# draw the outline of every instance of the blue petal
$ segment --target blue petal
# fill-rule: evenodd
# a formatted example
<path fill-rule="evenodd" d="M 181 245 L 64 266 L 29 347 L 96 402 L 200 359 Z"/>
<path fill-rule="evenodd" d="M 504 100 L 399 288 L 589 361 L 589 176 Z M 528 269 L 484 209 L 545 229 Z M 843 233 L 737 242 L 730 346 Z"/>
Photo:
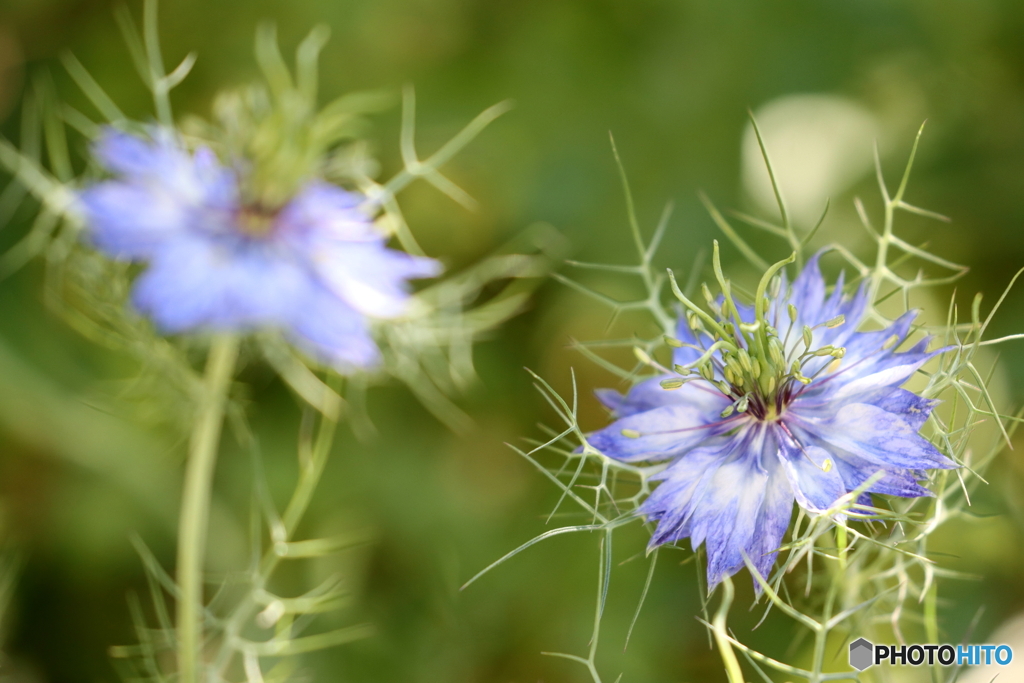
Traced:
<path fill-rule="evenodd" d="M 127 176 L 159 176 L 175 166 L 175 149 L 166 137 L 159 142 L 153 142 L 122 132 L 106 126 L 92 146 L 93 154 L 107 170 Z"/>
<path fill-rule="evenodd" d="M 841 271 L 833 288 L 832 294 L 825 298 L 822 306 L 819 310 L 816 322 L 812 324 L 809 319 L 804 323 L 813 325 L 812 326 L 823 323 L 835 317 L 841 312 L 844 299 L 845 271 Z"/>
<path fill-rule="evenodd" d="M 836 467 L 846 488 L 851 491 L 857 489 L 872 477 L 881 475 L 876 482 L 868 488 L 866 492 L 905 497 L 922 497 L 932 495 L 930 491 L 918 483 L 916 474 L 909 470 L 901 471 L 883 468 L 862 458 L 858 458 L 850 453 L 840 453 L 835 456 Z"/>
<path fill-rule="evenodd" d="M 625 417 L 666 405 L 686 404 L 695 406 L 706 411 L 711 415 L 719 415 L 731 402 L 717 390 L 703 380 L 689 381 L 680 388 L 670 390 L 663 388 L 660 383 L 672 376 L 666 375 L 645 380 L 632 387 L 625 395 L 611 389 L 599 389 L 594 392 L 600 401 L 620 418 Z"/>
<path fill-rule="evenodd" d="M 888 412 L 900 416 L 914 431 L 919 431 L 927 420 L 932 411 L 940 402 L 940 400 L 924 398 L 902 388 L 888 387 L 866 392 L 857 396 L 857 402 L 874 405 Z"/>
<path fill-rule="evenodd" d="M 176 196 L 185 203 L 236 201 L 233 174 L 223 167 L 209 149 L 201 148 L 193 155 L 183 148 L 174 136 L 159 129 L 154 130 L 154 140 L 147 140 L 107 128 L 93 146 L 94 153 L 104 166 L 124 181 L 146 187 L 155 192 L 163 192 Z"/>
<path fill-rule="evenodd" d="M 717 469 L 697 507 L 692 524 L 691 543 L 696 547 L 700 542 L 704 543 L 707 556 L 707 576 L 709 589 L 713 589 L 725 576 L 734 574 L 746 565 L 742 556 L 753 543 L 756 531 L 756 520 L 764 501 L 768 480 L 767 474 L 752 466 L 753 459 L 736 459 L 722 465 Z"/>
<path fill-rule="evenodd" d="M 847 399 L 878 388 L 897 387 L 905 382 L 927 362 L 948 349 L 938 349 L 929 353 L 916 353 L 908 352 L 879 357 L 875 362 L 859 367 L 855 365 L 849 368 L 850 373 L 844 373 L 842 367 L 835 375 L 842 375 L 841 381 L 835 383 L 834 392 L 830 395 L 833 400 Z"/>
<path fill-rule="evenodd" d="M 926 353 L 927 338 L 908 351 L 897 353 L 898 343 L 884 349 L 885 342 L 894 336 L 900 340 L 904 339 L 917 312 L 911 311 L 904 315 L 886 330 L 854 334 L 846 344 L 847 352 L 838 369 L 820 376 L 800 394 L 800 400 L 837 401 L 841 399 L 849 399 L 861 393 L 885 387 L 897 387 L 908 379 L 929 360 L 947 349 L 940 349 Z"/>
<path fill-rule="evenodd" d="M 379 318 L 394 318 L 407 312 L 409 300 L 407 279 L 437 276 L 441 271 L 440 263 L 431 259 L 412 256 L 400 251 L 388 249 L 379 243 L 347 242 L 324 247 L 311 257 L 312 265 L 323 285 L 353 308 L 368 316 Z"/>
<path fill-rule="evenodd" d="M 210 240 L 181 238 L 166 245 L 156 254 L 149 268 L 137 279 L 132 299 L 138 309 L 152 317 L 163 332 L 176 333 L 195 328 L 230 330 L 248 329 L 259 326 L 280 326 L 288 323 L 295 310 L 305 304 L 313 283 L 299 266 L 256 243 L 244 245 L 229 243 L 222 244 Z"/>
<path fill-rule="evenodd" d="M 867 300 L 867 289 L 863 284 L 853 298 L 842 299 L 841 287 L 842 273 L 837 288 L 814 320 L 798 319 L 798 325 L 808 325 L 812 327 L 812 349 L 830 345 L 837 347 L 847 347 L 851 340 L 857 340 L 864 334 L 856 331 L 866 306 Z M 831 363 L 833 359 L 828 356 L 810 358 L 804 361 L 802 371 L 805 376 L 813 376 Z M 805 350 L 801 334 L 795 330 L 788 335 L 786 351 L 791 357 L 801 354 Z M 843 364 L 847 368 L 861 357 L 856 346 L 852 352 L 848 347 Z M 869 340 L 871 352 L 878 352 L 890 334 L 876 341 L 874 336 Z M 840 315 L 845 316 L 845 323 L 829 329 L 822 324 Z"/>
<path fill-rule="evenodd" d="M 874 405 L 900 418 L 915 431 L 920 431 L 932 411 L 941 402 L 935 399 L 926 399 L 902 388 L 886 386 L 887 387 L 873 388 L 842 397 L 813 395 L 801 396 L 792 402 L 788 409 L 808 419 L 829 420 L 846 405 L 860 403 Z"/>
<path fill-rule="evenodd" d="M 96 247 L 115 257 L 134 259 L 150 257 L 160 245 L 188 230 L 195 219 L 193 206 L 184 205 L 175 197 L 163 192 L 154 192 L 147 188 L 115 181 L 108 181 L 93 186 L 79 194 L 80 204 L 85 216 L 89 236 Z"/>
<path fill-rule="evenodd" d="M 931 469 L 951 469 L 958 466 L 942 454 L 928 441 L 919 435 L 915 429 L 900 417 L 874 405 L 858 403 L 844 405 L 832 418 L 826 419 L 806 416 L 791 405 L 786 423 L 794 430 L 807 435 L 814 444 L 834 453 L 845 451 L 883 467 L 920 470 Z M 808 439 L 801 439 L 805 444 Z"/>
<path fill-rule="evenodd" d="M 725 438 L 716 439 L 687 453 L 684 457 L 679 458 L 653 478 L 662 482 L 641 505 L 640 511 L 653 521 L 659 522 L 649 544 L 652 548 L 663 544 L 677 542 L 690 535 L 690 523 L 693 512 L 694 493 L 699 491 L 698 501 L 709 483 L 706 478 L 715 471 L 729 453 L 735 449 L 735 439 Z"/>
<path fill-rule="evenodd" d="M 297 246 L 302 245 L 309 249 L 315 249 L 327 243 L 362 241 L 377 243 L 384 241 L 381 234 L 374 228 L 369 216 L 358 208 L 365 196 L 347 191 L 325 182 L 316 181 L 311 183 L 298 194 L 278 215 L 276 229 L 282 233 L 282 237 Z"/>
<path fill-rule="evenodd" d="M 409 297 L 406 284 L 409 279 L 438 276 L 442 269 L 439 262 L 386 248 L 384 237 L 376 231 L 369 218 L 359 207 L 362 196 L 322 182 L 314 182 L 305 189 L 282 210 L 275 226 L 275 238 L 282 244 L 305 256 L 325 287 L 344 300 L 354 309 L 372 317 L 393 318 L 406 312 Z"/>
<path fill-rule="evenodd" d="M 651 547 L 676 542 L 688 536 L 694 549 L 704 543 L 708 561 L 707 572 L 709 589 L 713 589 L 726 575 L 734 574 L 744 567 L 744 555 L 748 556 L 761 576 L 768 577 L 791 517 L 793 497 L 778 460 L 771 458 L 765 470 L 759 465 L 762 453 L 776 449 L 773 434 L 757 425 L 714 440 L 679 459 L 657 477 L 664 481 L 641 506 L 641 511 L 659 523 L 650 543 Z"/>
<path fill-rule="evenodd" d="M 788 479 L 782 470 L 781 458 L 763 457 L 762 462 L 768 474 L 768 482 L 763 502 L 755 523 L 755 534 L 747 553 L 757 570 L 764 579 L 768 579 L 777 555 L 777 550 L 781 545 L 791 519 L 794 496 L 793 490 Z M 755 588 L 758 593 L 762 590 L 755 580 Z M 766 448 L 765 456 L 769 455 Z"/>
<path fill-rule="evenodd" d="M 193 157 L 165 137 L 151 142 L 109 129 L 95 144 L 95 153 L 109 169 L 125 177 L 98 183 L 82 191 L 77 198 L 86 219 L 87 234 L 96 246 L 114 256 L 135 259 L 150 258 L 161 245 L 186 233 L 221 235 L 229 233 L 236 205 L 237 188 L 234 177 L 219 165 L 208 151 L 200 151 Z"/>
<path fill-rule="evenodd" d="M 745 415 L 724 420 L 716 413 L 711 413 L 689 403 L 664 406 L 623 418 L 606 428 L 588 436 L 589 443 L 607 456 L 628 462 L 648 460 L 663 460 L 683 453 L 715 435 L 733 429 L 749 419 Z M 637 439 L 622 435 L 622 430 L 632 430 L 641 434 Z"/>
<path fill-rule="evenodd" d="M 709 589 L 713 589 L 725 576 L 734 574 L 745 566 L 743 555 L 759 560 L 763 568 L 765 563 L 764 553 L 777 548 L 782 537 L 775 538 L 786 497 L 784 492 L 773 486 L 773 496 L 769 502 L 771 527 L 767 529 L 759 527 L 766 500 L 770 479 L 769 473 L 759 465 L 765 446 L 774 449 L 774 441 L 769 430 L 757 426 L 737 433 L 730 438 L 732 449 L 719 458 L 720 466 L 705 471 L 701 483 L 693 498 L 690 537 L 694 550 L 703 542 L 707 556 L 707 572 Z M 767 575 L 767 568 L 762 571 L 762 575 Z"/>
<path fill-rule="evenodd" d="M 294 319 L 291 324 L 292 338 L 297 344 L 322 361 L 330 364 L 343 373 L 347 373 L 356 369 L 372 367 L 380 363 L 380 352 L 370 333 L 366 318 L 326 290 L 320 289 L 309 296 L 302 307 L 296 310 Z"/>
<path fill-rule="evenodd" d="M 812 349 L 827 345 L 843 346 L 847 339 L 858 335 L 856 330 L 867 307 L 867 287 L 863 282 L 854 296 L 848 297 L 843 293 L 845 273 L 841 272 L 831 294 L 826 299 L 824 282 L 819 265 L 819 259 L 826 251 L 820 251 L 811 258 L 794 283 L 787 296 L 772 300 L 769 308 L 776 328 L 784 329 L 789 327 L 790 322 L 786 308 L 790 302 L 797 308 L 797 318 L 790 333 L 782 336 L 786 339 L 786 352 L 791 355 L 803 347 L 801 332 L 804 325 L 812 328 Z M 805 374 L 810 375 L 828 363 L 828 358 L 819 359 L 814 358 L 804 364 Z M 823 323 L 840 315 L 845 317 L 845 324 L 832 328 L 822 327 Z M 783 273 L 781 291 L 786 293 L 786 279 Z M 872 346 L 872 350 L 879 348 L 884 342 L 885 337 Z"/>
<path fill-rule="evenodd" d="M 857 329 L 866 308 L 868 296 L 866 283 L 862 283 L 857 292 L 853 297 L 842 300 L 838 305 L 830 306 L 823 316 L 816 324 L 824 323 L 840 315 L 844 316 L 845 320 L 843 324 L 833 328 L 819 328 L 815 337 L 815 345 L 845 346 L 850 339 L 860 334 Z M 839 292 L 840 283 L 837 283 L 835 292 Z M 834 293 L 832 299 L 836 298 Z"/>
<path fill-rule="evenodd" d="M 151 316 L 163 331 L 173 333 L 196 329 L 245 330 L 259 328 L 278 328 L 286 331 L 295 343 L 316 358 L 344 372 L 377 364 L 380 353 L 370 334 L 366 318 L 310 278 L 307 272 L 292 260 L 275 251 L 266 243 L 256 242 L 220 244 L 205 240 L 179 240 L 164 248 L 137 282 L 132 296 L 136 307 Z"/>
<path fill-rule="evenodd" d="M 805 443 L 797 443 L 787 434 L 782 433 L 778 435 L 779 443 L 778 455 L 797 501 L 804 508 L 813 512 L 823 512 L 832 506 L 838 498 L 846 494 L 847 490 L 841 477 L 834 467 L 826 467 L 826 461 L 832 460 L 832 454 L 817 445 Z"/>
<path fill-rule="evenodd" d="M 887 356 L 896 355 L 896 350 L 908 334 L 911 327 L 918 314 L 917 310 L 911 310 L 902 315 L 888 327 L 881 330 L 866 332 L 859 332 L 850 336 L 849 340 L 844 344 L 847 351 L 844 360 L 857 361 L 870 361 L 881 356 Z M 898 341 L 887 349 L 882 348 L 894 336 Z"/>

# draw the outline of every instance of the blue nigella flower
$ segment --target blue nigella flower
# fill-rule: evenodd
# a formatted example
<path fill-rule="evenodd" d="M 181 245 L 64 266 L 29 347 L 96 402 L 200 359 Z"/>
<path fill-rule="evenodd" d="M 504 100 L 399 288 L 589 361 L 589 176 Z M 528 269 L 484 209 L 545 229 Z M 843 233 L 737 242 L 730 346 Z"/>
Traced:
<path fill-rule="evenodd" d="M 407 280 L 438 275 L 440 263 L 387 248 L 386 241 L 359 206 L 365 197 L 319 180 L 310 181 L 283 206 L 271 209 L 243 200 L 239 172 L 222 165 L 208 148 L 188 153 L 169 132 L 157 131 L 151 141 L 107 129 L 94 146 L 94 155 L 116 178 L 88 186 L 79 196 L 92 243 L 113 257 L 149 263 L 133 288 L 133 304 L 167 334 L 193 330 L 228 331 L 279 328 L 306 351 L 343 371 L 374 365 L 380 353 L 370 334 L 370 318 L 392 319 L 405 313 L 408 305 Z"/>
<path fill-rule="evenodd" d="M 639 509 L 650 520 L 658 522 L 649 546 L 654 547 L 689 537 L 693 550 L 705 544 L 709 588 L 744 567 L 744 552 L 764 578 L 768 576 L 790 521 L 794 501 L 808 512 L 821 513 L 876 474 L 881 476 L 866 491 L 911 498 L 930 494 L 920 483 L 924 470 L 957 467 L 918 432 L 937 403 L 899 387 L 939 351 L 927 352 L 928 338 L 902 353 L 895 350 L 907 337 L 916 312 L 908 312 L 884 330 L 856 332 L 868 304 L 865 286 L 852 297 L 844 297 L 842 276 L 829 297 L 815 255 L 790 287 L 782 275 L 775 300 L 763 300 L 761 311 L 720 297 L 715 317 L 685 316 L 678 325 L 674 362 L 677 375 L 665 375 L 643 381 L 624 394 L 600 389 L 597 396 L 618 418 L 612 425 L 589 436 L 590 444 L 608 456 L 627 462 L 670 461 L 655 478 L 662 481 Z M 870 506 L 870 495 L 864 494 L 858 502 Z"/>

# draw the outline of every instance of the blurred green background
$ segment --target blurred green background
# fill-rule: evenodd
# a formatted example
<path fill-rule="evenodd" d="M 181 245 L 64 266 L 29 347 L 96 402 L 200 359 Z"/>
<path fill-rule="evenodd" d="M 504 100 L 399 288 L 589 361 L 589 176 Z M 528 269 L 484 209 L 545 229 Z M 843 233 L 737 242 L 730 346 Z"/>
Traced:
<path fill-rule="evenodd" d="M 509 97 L 517 104 L 452 163 L 449 174 L 481 202 L 479 212 L 467 212 L 426 186 L 414 186 L 400 197 L 413 231 L 429 253 L 443 255 L 453 267 L 473 261 L 533 222 L 549 222 L 565 235 L 580 260 L 628 263 L 631 246 L 607 132 L 614 132 L 648 231 L 669 199 L 677 207 L 659 261 L 685 272 L 717 232 L 695 195 L 702 188 L 718 203 L 766 215 L 742 152 L 748 107 L 764 113 L 768 143 L 791 162 L 791 183 L 816 182 L 807 207 L 832 194 L 834 209 L 816 243 L 839 239 L 864 247 L 850 199 L 859 193 L 871 212 L 880 208 L 868 165 L 871 139 L 877 136 L 889 181 L 895 184 L 918 125 L 929 120 L 908 199 L 954 218 L 947 226 L 911 216 L 900 227 L 908 240 L 972 267 L 956 289 L 963 304 L 980 289 L 992 302 L 1024 260 L 1024 10 L 1019 0 L 718 0 L 176 0 L 161 6 L 161 32 L 168 63 L 196 50 L 200 61 L 174 99 L 177 112 L 206 114 L 216 89 L 255 78 L 251 44 L 257 21 L 274 20 L 286 52 L 316 23 L 329 23 L 333 36 L 322 58 L 322 94 L 415 84 L 422 151 L 430 151 L 486 106 Z M 559 492 L 502 444 L 538 434 L 537 422 L 553 423 L 522 367 L 535 369 L 563 391 L 574 366 L 584 396 L 583 419 L 593 429 L 605 419 L 589 391 L 616 381 L 565 347 L 568 339 L 603 336 L 610 312 L 553 281 L 540 289 L 531 308 L 478 348 L 480 382 L 463 403 L 477 422 L 468 436 L 453 436 L 398 386 L 375 389 L 369 404 L 380 437 L 362 444 L 346 432 L 336 448 L 309 521 L 309 533 L 360 523 L 375 530 L 376 543 L 342 562 L 361 577 L 360 597 L 343 619 L 375 622 L 378 636 L 306 659 L 310 672 L 321 681 L 587 681 L 582 666 L 541 655 L 541 651 L 585 652 L 598 567 L 595 537 L 563 537 L 535 547 L 461 594 L 458 585 L 501 554 L 539 533 Z M 34 263 L 0 285 L 0 521 L 3 537 L 25 560 L 16 593 L 6 616 L 1 679 L 61 683 L 117 679 L 105 652 L 110 645 L 134 642 L 125 597 L 145 582 L 128 534 L 141 533 L 165 566 L 171 566 L 182 450 L 179 435 L 101 406 L 133 368 L 74 334 L 41 302 L 41 264 Z M 130 116 L 149 117 L 148 97 L 130 64 L 107 0 L 0 0 L 0 131 L 17 139 L 20 97 L 32 75 L 49 69 L 63 98 L 92 113 L 60 66 L 57 55 L 71 49 Z M 600 665 L 612 681 L 725 681 L 698 621 L 699 598 L 693 562 L 662 561 L 627 652 L 621 646 L 647 571 L 636 559 L 614 570 Z M 1019 450 L 1002 455 L 975 507 L 986 518 L 942 532 L 943 562 L 981 578 L 944 587 L 946 640 L 959 640 L 981 609 L 977 634 L 986 634 L 1024 608 L 1024 488 Z M 254 365 L 241 376 L 250 386 L 251 410 L 276 495 L 286 496 L 294 478 L 295 401 L 268 370 Z M 249 461 L 228 447 L 219 466 L 211 562 L 215 571 L 227 570 L 240 551 L 251 483 Z M 783 619 L 751 635 L 741 608 L 735 618 L 742 639 L 783 658 L 794 631 Z M 1024 353 L 1008 345 L 997 387 L 1005 403 L 1024 401 Z M 377 117 L 373 134 L 386 174 L 397 169 L 398 111 Z M 1011 293 L 992 333 L 1024 330 L 1024 291 Z M 617 561 L 642 552 L 646 534 L 638 525 L 618 537 Z M 616 297 L 629 297 L 631 284 L 583 273 L 585 281 Z M 28 228 L 20 213 L 0 234 L 5 249 Z M 625 319 L 610 334 L 648 333 L 644 321 Z M 750 238 L 767 259 L 783 255 L 778 244 Z M 850 162 L 815 156 L 817 145 L 846 152 Z M 935 299 L 913 302 L 943 309 L 953 288 Z M 730 246 L 724 255 L 738 269 L 746 268 Z"/>

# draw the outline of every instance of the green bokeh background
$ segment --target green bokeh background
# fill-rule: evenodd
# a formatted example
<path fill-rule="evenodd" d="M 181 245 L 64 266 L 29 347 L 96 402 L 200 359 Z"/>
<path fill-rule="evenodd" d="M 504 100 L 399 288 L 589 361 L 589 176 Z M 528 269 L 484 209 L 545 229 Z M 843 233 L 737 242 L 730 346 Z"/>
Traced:
<path fill-rule="evenodd" d="M 169 63 L 195 50 L 200 62 L 173 99 L 178 112 L 207 113 L 216 89 L 255 78 L 251 42 L 257 21 L 272 19 L 287 50 L 316 23 L 329 23 L 333 36 L 322 58 L 322 91 L 326 97 L 355 89 L 417 87 L 421 149 L 431 151 L 486 105 L 511 97 L 517 105 L 450 165 L 450 175 L 480 201 L 480 211 L 467 212 L 427 186 L 414 186 L 401 197 L 411 227 L 428 252 L 456 267 L 480 257 L 529 224 L 547 221 L 564 235 L 579 260 L 626 263 L 630 247 L 621 192 L 606 135 L 613 131 L 631 178 L 641 219 L 649 230 L 667 199 L 677 204 L 660 262 L 685 270 L 717 234 L 695 194 L 701 188 L 723 206 L 746 206 L 740 183 L 740 145 L 748 108 L 794 93 L 844 94 L 886 118 L 893 143 L 882 163 L 890 179 L 896 178 L 920 120 L 930 119 L 908 198 L 954 218 L 948 226 L 913 218 L 904 222 L 907 239 L 973 268 L 957 287 L 962 304 L 980 289 L 992 301 L 1024 260 L 1024 9 L 1018 0 L 722 0 L 715 2 L 672 0 L 167 0 L 161 8 L 161 36 Z M 360 598 L 339 623 L 373 621 L 379 635 L 305 660 L 318 680 L 431 682 L 584 681 L 587 673 L 576 664 L 543 656 L 542 651 L 584 652 L 590 632 L 597 566 L 596 538 L 564 537 L 532 549 L 463 593 L 457 587 L 480 568 L 541 531 L 558 492 L 503 444 L 539 434 L 536 423 L 552 420 L 522 367 L 535 369 L 564 391 L 574 366 L 584 395 L 615 380 L 565 348 L 568 339 L 603 335 L 609 312 L 552 281 L 541 287 L 530 309 L 478 348 L 480 382 L 463 402 L 477 426 L 464 437 L 446 431 L 399 386 L 375 389 L 369 405 L 380 437 L 364 444 L 345 433 L 338 443 L 307 525 L 309 534 L 358 524 L 373 528 L 377 542 L 337 561 L 361 578 Z M 16 597 L 7 616 L 2 678 L 56 683 L 115 680 L 106 647 L 133 641 L 125 596 L 145 583 L 128 534 L 141 533 L 166 566 L 171 566 L 182 447 L 174 435 L 99 409 L 97 399 L 133 368 L 77 336 L 46 309 L 40 296 L 42 268 L 36 262 L 0 284 L 0 508 L 3 537 L 25 559 Z M 49 69 L 63 98 L 89 108 L 59 67 L 58 53 L 71 49 L 129 115 L 146 118 L 150 109 L 105 0 L 0 0 L 0 128 L 15 139 L 25 76 Z M 695 615 L 700 607 L 694 567 L 681 552 L 660 565 L 628 651 L 621 646 L 646 575 L 642 558 L 615 568 L 600 663 L 610 681 L 719 681 L 725 678 Z M 943 562 L 982 578 L 944 588 L 946 638 L 959 640 L 980 608 L 980 635 L 1024 608 L 1024 506 L 1020 450 L 1003 454 L 975 508 L 987 518 L 942 532 Z M 295 402 L 268 370 L 253 365 L 243 372 L 275 495 L 286 497 L 294 477 Z M 252 483 L 248 459 L 227 444 L 218 471 L 219 518 L 214 519 L 211 563 L 223 571 L 236 558 Z M 735 626 L 743 639 L 784 658 L 794 630 L 782 619 L 752 635 L 740 609 Z M 373 133 L 386 173 L 397 169 L 398 110 L 377 117 Z M 1002 396 L 1016 407 L 1024 398 L 1024 356 L 1016 345 L 1003 353 Z M 1012 293 L 992 332 L 1001 334 L 1024 330 L 1024 293 Z M 646 533 L 637 526 L 621 535 L 615 557 L 622 562 L 642 551 Z M 848 238 L 849 220 L 829 223 L 819 241 Z M 584 398 L 584 425 L 599 426 L 604 416 L 593 399 Z M 0 231 L 4 249 L 27 229 L 21 218 Z M 877 194 L 867 177 L 852 189 L 877 210 Z M 603 277 L 586 280 L 619 297 L 630 289 Z M 752 239 L 768 258 L 781 255 L 777 245 Z M 833 198 L 841 217 L 852 205 L 847 195 Z M 618 322 L 617 334 L 630 334 L 641 322 Z M 739 268 L 738 254 L 727 246 L 725 257 Z"/>

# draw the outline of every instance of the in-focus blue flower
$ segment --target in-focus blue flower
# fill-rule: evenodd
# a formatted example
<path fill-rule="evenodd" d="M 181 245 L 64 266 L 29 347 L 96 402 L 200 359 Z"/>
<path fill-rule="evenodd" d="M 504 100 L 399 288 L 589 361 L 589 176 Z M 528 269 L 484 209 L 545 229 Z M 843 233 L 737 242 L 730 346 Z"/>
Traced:
<path fill-rule="evenodd" d="M 693 549 L 705 544 L 709 588 L 744 567 L 743 553 L 766 579 L 790 522 L 794 502 L 814 514 L 824 511 L 877 474 L 881 476 L 866 491 L 905 497 L 930 495 L 919 483 L 925 470 L 957 467 L 918 432 L 937 403 L 899 387 L 939 351 L 927 352 L 928 338 L 904 352 L 895 351 L 908 334 L 916 312 L 908 312 L 883 331 L 857 332 L 868 301 L 864 286 L 853 297 L 844 297 L 842 277 L 829 297 L 815 255 L 791 286 L 780 277 L 778 295 L 758 314 L 753 307 L 719 300 L 717 320 L 706 324 L 693 314 L 679 321 L 674 361 L 678 375 L 665 375 L 640 382 L 624 396 L 612 390 L 599 390 L 598 397 L 618 418 L 612 425 L 589 436 L 589 443 L 607 455 L 626 462 L 671 461 L 655 478 L 662 481 L 639 509 L 648 519 L 658 522 L 650 547 L 690 538 Z M 726 341 L 709 353 L 715 323 Z M 864 494 L 858 502 L 870 506 L 870 495 Z"/>
<path fill-rule="evenodd" d="M 383 237 L 359 206 L 364 197 L 319 180 L 309 181 L 286 205 L 272 210 L 242 199 L 238 170 L 227 168 L 207 148 L 189 154 L 170 133 L 158 131 L 152 141 L 107 129 L 94 146 L 94 155 L 115 177 L 88 187 L 79 194 L 90 238 L 98 248 L 116 258 L 147 262 L 148 267 L 135 282 L 132 302 L 167 334 L 194 330 L 235 331 L 271 328 L 283 329 L 298 346 L 343 371 L 374 365 L 380 353 L 370 334 L 369 318 L 394 318 L 405 313 L 410 300 L 406 287 L 408 279 L 434 276 L 440 272 L 440 263 L 387 248 Z"/>

